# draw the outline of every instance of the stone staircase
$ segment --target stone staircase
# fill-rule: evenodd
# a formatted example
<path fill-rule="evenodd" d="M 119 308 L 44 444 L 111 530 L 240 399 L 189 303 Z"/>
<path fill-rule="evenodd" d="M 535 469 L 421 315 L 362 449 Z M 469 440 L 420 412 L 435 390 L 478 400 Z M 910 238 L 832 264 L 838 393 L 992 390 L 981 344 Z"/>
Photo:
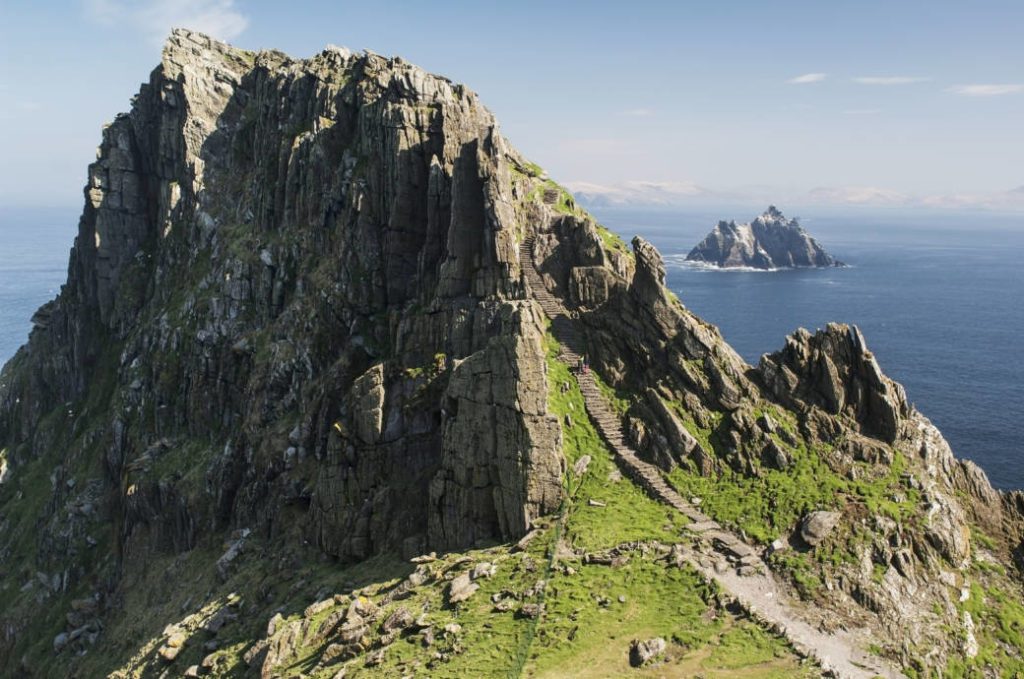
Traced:
<path fill-rule="evenodd" d="M 637 453 L 627 441 L 620 416 L 601 391 L 592 371 L 576 375 L 585 403 L 588 415 L 602 437 L 607 443 L 630 478 L 657 499 L 673 507 L 690 519 L 689 528 L 727 546 L 729 552 L 739 559 L 753 555 L 753 550 L 732 533 L 722 530 L 720 526 L 686 500 L 667 483 L 657 467 L 640 459 Z M 551 320 L 551 333 L 561 345 L 560 359 L 572 366 L 578 365 L 580 357 L 585 354 L 582 340 L 569 313 L 557 298 L 548 291 L 532 262 L 533 238 L 528 238 L 520 246 L 521 261 L 531 294 Z"/>
<path fill-rule="evenodd" d="M 689 519 L 686 529 L 695 539 L 695 548 L 680 550 L 681 558 L 717 584 L 751 615 L 786 637 L 798 651 L 817 660 L 825 673 L 839 677 L 863 678 L 903 676 L 883 660 L 862 650 L 870 641 L 870 637 L 850 631 L 829 633 L 811 625 L 797 612 L 801 604 L 792 600 L 754 549 L 744 541 L 703 513 L 671 487 L 657 467 L 641 459 L 627 440 L 621 417 L 599 386 L 591 370 L 576 375 L 589 417 L 627 475 L 655 498 L 679 511 Z M 536 300 L 551 321 L 551 332 L 560 345 L 559 359 L 575 368 L 586 354 L 585 345 L 570 311 L 549 291 L 534 264 L 533 255 L 534 238 L 528 237 L 520 244 L 520 261 L 529 294 Z"/>

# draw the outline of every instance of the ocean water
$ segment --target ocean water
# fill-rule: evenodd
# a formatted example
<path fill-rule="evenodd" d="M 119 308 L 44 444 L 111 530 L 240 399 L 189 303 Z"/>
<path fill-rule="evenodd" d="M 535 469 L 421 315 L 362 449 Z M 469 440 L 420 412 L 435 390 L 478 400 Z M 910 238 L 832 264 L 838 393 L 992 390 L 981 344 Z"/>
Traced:
<path fill-rule="evenodd" d="M 57 295 L 66 278 L 69 254 L 77 229 L 79 209 L 59 208 L 16 209 L 2 208 L 0 212 L 0 365 L 4 364 L 27 339 L 31 327 L 30 318 L 37 308 Z"/>
<path fill-rule="evenodd" d="M 726 339 L 749 363 L 782 346 L 785 336 L 800 326 L 813 330 L 835 320 L 859 325 L 885 373 L 904 384 L 911 401 L 942 430 L 958 456 L 973 459 L 984 468 L 997 488 L 1024 488 L 1024 351 L 1024 216 L 884 214 L 809 217 L 801 222 L 833 254 L 852 266 L 845 269 L 756 272 L 715 271 L 682 265 L 686 253 L 722 218 L 747 219 L 755 215 L 744 213 L 606 209 L 592 210 L 602 222 L 628 239 L 638 233 L 653 242 L 666 258 L 668 283 L 687 307 L 721 329 Z M 78 209 L 5 210 L 0 210 L 0 363 L 7 361 L 27 337 L 33 310 L 56 295 L 66 276 L 68 254 L 76 231 Z"/>
<path fill-rule="evenodd" d="M 994 485 L 1001 488 L 1024 488 L 1024 268 L 1024 216 L 926 214 L 852 214 L 801 219 L 802 226 L 850 268 L 764 272 L 711 270 L 682 264 L 686 254 L 722 218 L 748 221 L 755 214 L 721 214 L 613 209 L 594 209 L 595 217 L 627 239 L 638 233 L 656 245 L 666 259 L 667 283 L 688 308 L 719 327 L 727 341 L 749 362 L 755 365 L 762 354 L 781 348 L 786 335 L 801 326 L 813 331 L 834 320 L 859 325 L 885 373 L 905 385 L 909 399 L 941 429 L 957 456 L 973 459 L 987 472 Z"/>

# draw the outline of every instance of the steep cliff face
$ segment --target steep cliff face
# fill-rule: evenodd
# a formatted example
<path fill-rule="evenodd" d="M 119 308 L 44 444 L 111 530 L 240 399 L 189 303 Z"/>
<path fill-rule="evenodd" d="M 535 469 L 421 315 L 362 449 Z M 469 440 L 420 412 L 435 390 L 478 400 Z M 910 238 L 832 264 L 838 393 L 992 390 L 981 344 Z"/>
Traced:
<path fill-rule="evenodd" d="M 767 555 L 769 566 L 803 598 L 802 619 L 860 626 L 880 636 L 879 652 L 905 667 L 930 672 L 966 655 L 965 666 L 1015 667 L 1014 555 L 1022 549 L 1021 495 L 994 492 L 978 467 L 956 460 L 940 435 L 881 371 L 857 329 L 833 324 L 815 335 L 801 330 L 754 369 L 666 289 L 662 256 L 639 237 L 628 247 L 577 207 L 570 196 L 508 146 L 473 92 L 396 59 L 332 49 L 306 60 L 236 49 L 188 31 L 175 31 L 130 111 L 105 128 L 63 290 L 35 316 L 35 330 L 0 378 L 0 665 L 6 673 L 157 675 L 182 652 L 212 673 L 274 675 L 304 663 L 332 677 L 343 659 L 351 671 L 410 672 L 418 659 L 377 657 L 411 629 L 429 646 L 443 627 L 450 646 L 429 662 L 468 661 L 457 632 L 397 608 L 409 596 L 427 613 L 453 609 L 472 636 L 508 624 L 521 632 L 540 620 L 559 629 L 558 607 L 580 581 L 550 593 L 551 615 L 534 605 L 552 574 L 611 585 L 592 565 L 634 562 L 629 573 L 655 588 L 693 576 L 650 570 L 683 547 L 676 519 L 615 472 L 615 441 L 598 441 L 576 380 L 559 359 L 538 294 L 558 298 L 630 443 L 683 497 L 700 497 L 707 514 Z M 501 563 L 491 611 L 478 618 L 458 607 Z M 728 620 L 729 609 L 702 588 L 695 603 Z M 535 264 L 543 291 L 527 285 L 522 252 Z M 392 563 L 434 551 L 411 567 Z"/>
<path fill-rule="evenodd" d="M 703 263 L 724 268 L 744 267 L 762 269 L 845 266 L 825 251 L 816 240 L 806 233 L 795 219 L 789 220 L 774 206 L 770 206 L 765 212 L 749 223 L 721 222 L 687 255 L 687 261 Z"/>
<path fill-rule="evenodd" d="M 192 549 L 208 530 L 257 526 L 271 534 L 299 532 L 333 556 L 359 559 L 390 549 L 415 553 L 521 536 L 535 517 L 554 511 L 562 498 L 559 424 L 546 414 L 542 318 L 523 297 L 517 259 L 512 171 L 524 164 L 501 139 L 492 116 L 468 90 L 394 59 L 329 50 L 302 62 L 274 52 L 249 53 L 185 31 L 174 32 L 161 61 L 127 113 L 107 127 L 86 188 L 86 204 L 62 294 L 38 314 L 35 332 L 5 372 L 0 437 L 13 470 L 46 455 L 61 477 L 79 464 L 96 474 L 96 516 L 114 522 L 115 557 L 123 564 L 136 552 Z M 85 529 L 63 541 L 71 550 L 87 550 Z M 54 408 L 65 409 L 66 422 L 52 423 Z"/>

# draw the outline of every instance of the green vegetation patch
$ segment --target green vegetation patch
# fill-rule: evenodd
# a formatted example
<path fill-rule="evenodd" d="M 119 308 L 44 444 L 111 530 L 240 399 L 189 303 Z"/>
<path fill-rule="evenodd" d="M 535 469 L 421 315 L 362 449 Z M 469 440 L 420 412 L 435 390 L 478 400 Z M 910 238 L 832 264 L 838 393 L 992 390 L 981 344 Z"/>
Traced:
<path fill-rule="evenodd" d="M 840 474 L 827 463 L 834 446 L 823 443 L 810 444 L 796 436 L 796 445 L 790 445 L 773 433 L 772 438 L 791 460 L 785 470 L 780 470 L 756 464 L 756 474 L 751 475 L 728 468 L 712 478 L 701 476 L 695 469 L 677 468 L 668 475 L 670 481 L 681 494 L 703 498 L 702 510 L 723 524 L 742 531 L 749 537 L 761 543 L 770 542 L 795 526 L 802 516 L 811 511 L 839 507 L 846 503 L 862 503 L 870 514 L 878 514 L 903 522 L 911 521 L 920 511 L 920 492 L 906 486 L 903 473 L 906 468 L 906 459 L 895 450 L 892 464 L 885 468 L 865 463 L 854 463 L 855 474 Z M 717 449 L 714 431 L 697 427 L 688 417 L 683 417 L 684 424 L 709 451 Z M 786 415 L 775 409 L 771 415 L 784 428 L 796 428 Z M 751 458 L 758 460 L 760 451 L 744 451 Z"/>
<path fill-rule="evenodd" d="M 631 640 L 661 637 L 670 643 L 664 658 L 655 670 L 657 676 L 693 676 L 701 671 L 744 668 L 748 673 L 758 668 L 768 671 L 787 669 L 786 677 L 800 675 L 800 669 L 786 643 L 746 620 L 735 618 L 717 609 L 715 589 L 689 568 L 668 567 L 653 554 L 633 553 L 626 565 L 615 567 L 571 562 L 548 583 L 547 613 L 539 629 L 525 677 L 622 677 L 634 671 L 629 665 L 629 648 Z"/>
<path fill-rule="evenodd" d="M 602 239 L 605 249 L 610 252 L 618 252 L 632 256 L 632 252 L 626 243 L 619 235 L 602 225 L 598 224 L 597 227 L 598 232 Z"/>
<path fill-rule="evenodd" d="M 586 413 L 583 397 L 575 377 L 566 365 L 557 359 L 557 343 L 549 334 L 546 341 L 549 391 L 548 407 L 563 423 L 563 449 L 570 467 L 570 485 L 574 494 L 571 520 L 566 527 L 566 539 L 575 548 L 588 550 L 608 548 L 626 542 L 641 540 L 677 541 L 686 519 L 679 513 L 649 497 L 643 490 L 622 476 L 611 452 L 593 426 Z M 576 478 L 572 468 L 585 454 L 591 458 L 582 477 Z M 589 500 L 595 500 L 605 506 L 592 506 Z M 566 425 L 566 415 L 572 420 L 572 426 Z M 563 393 L 563 385 L 569 386 Z"/>
<path fill-rule="evenodd" d="M 959 604 L 960 614 L 969 613 L 974 624 L 974 633 L 979 652 L 975 658 L 951 658 L 943 676 L 958 679 L 962 677 L 988 676 L 989 668 L 998 668 L 998 676 L 1011 677 L 1024 676 L 1024 603 L 1021 599 L 1019 585 L 998 577 L 985 577 L 986 573 L 974 570 L 983 582 L 974 581 L 970 587 L 970 594 L 966 601 Z M 959 636 L 965 636 L 964 630 L 957 630 Z"/>

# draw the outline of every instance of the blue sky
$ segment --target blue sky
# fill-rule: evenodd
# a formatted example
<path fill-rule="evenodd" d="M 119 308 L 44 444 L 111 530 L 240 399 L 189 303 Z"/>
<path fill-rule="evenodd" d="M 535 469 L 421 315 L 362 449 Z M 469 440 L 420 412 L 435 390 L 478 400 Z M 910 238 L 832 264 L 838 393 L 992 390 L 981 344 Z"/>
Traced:
<path fill-rule="evenodd" d="M 299 57 L 313 54 L 329 43 L 397 55 L 471 86 L 499 118 L 505 137 L 559 180 L 581 191 L 617 197 L 744 200 L 786 199 L 838 204 L 1024 207 L 1024 194 L 1007 193 L 1024 183 L 1024 2 L 845 2 L 529 2 L 271 2 L 235 0 L 6 0 L 0 10 L 0 138 L 6 158 L 0 166 L 0 205 L 76 205 L 103 123 L 129 106 L 129 99 L 159 60 L 160 43 L 171 26 L 188 25 L 247 48 L 276 47 Z"/>

